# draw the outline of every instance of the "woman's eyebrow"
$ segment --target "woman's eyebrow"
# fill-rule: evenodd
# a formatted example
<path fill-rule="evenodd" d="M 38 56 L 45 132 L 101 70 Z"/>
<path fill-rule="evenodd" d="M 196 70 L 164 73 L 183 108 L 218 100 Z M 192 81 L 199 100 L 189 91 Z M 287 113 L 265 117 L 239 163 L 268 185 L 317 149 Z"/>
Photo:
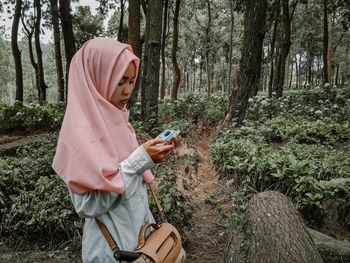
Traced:
<path fill-rule="evenodd" d="M 129 79 L 133 79 L 137 76 L 135 74 L 134 76 L 130 78 L 126 76 L 123 76 L 122 79 L 125 80 Z"/>

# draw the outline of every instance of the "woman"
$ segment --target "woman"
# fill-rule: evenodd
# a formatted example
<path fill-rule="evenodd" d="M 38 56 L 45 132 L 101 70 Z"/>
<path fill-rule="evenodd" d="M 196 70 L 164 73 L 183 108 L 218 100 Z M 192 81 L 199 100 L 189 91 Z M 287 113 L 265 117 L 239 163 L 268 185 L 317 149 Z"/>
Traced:
<path fill-rule="evenodd" d="M 118 246 L 122 250 L 134 251 L 138 242 L 138 236 L 141 226 L 154 220 L 149 208 L 146 187 L 146 183 L 150 183 L 154 178 L 150 170 L 155 164 L 164 160 L 174 148 L 173 144 L 164 145 L 164 139 L 152 139 L 139 147 L 132 127 L 128 121 L 129 111 L 125 108 L 134 86 L 139 68 L 139 59 L 133 54 L 130 46 L 108 38 L 96 38 L 85 43 L 81 49 L 74 56 L 70 65 L 68 89 L 68 103 L 59 138 L 53 165 L 54 170 L 67 184 L 75 210 L 80 216 L 85 218 L 82 248 L 82 256 L 83 262 L 115 262 L 112 251 L 96 222 L 95 217 L 104 223 Z"/>

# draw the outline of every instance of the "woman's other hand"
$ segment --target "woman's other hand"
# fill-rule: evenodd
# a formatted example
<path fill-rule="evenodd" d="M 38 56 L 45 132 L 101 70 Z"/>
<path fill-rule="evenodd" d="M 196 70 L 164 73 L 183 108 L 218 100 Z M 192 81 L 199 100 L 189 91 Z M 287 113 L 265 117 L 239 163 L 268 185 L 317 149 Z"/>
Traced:
<path fill-rule="evenodd" d="M 151 140 L 150 140 L 143 144 L 144 149 L 145 149 L 151 158 L 155 163 L 159 163 L 163 161 L 171 152 L 174 148 L 174 147 L 178 145 L 178 141 L 176 137 L 168 142 L 170 143 L 164 144 L 167 141 L 163 138 L 156 138 Z"/>

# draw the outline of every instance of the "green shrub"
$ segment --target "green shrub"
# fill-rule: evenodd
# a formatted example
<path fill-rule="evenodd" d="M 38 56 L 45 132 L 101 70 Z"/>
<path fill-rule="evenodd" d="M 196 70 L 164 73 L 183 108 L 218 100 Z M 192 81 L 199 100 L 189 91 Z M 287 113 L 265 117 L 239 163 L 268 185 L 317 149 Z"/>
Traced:
<path fill-rule="evenodd" d="M 13 106 L 5 105 L 0 105 L 0 131 L 14 130 L 27 131 L 31 131 L 39 128 L 54 129 L 58 129 L 62 122 L 64 116 L 65 108 L 65 103 L 44 103 L 41 105 L 37 104 L 37 105 L 30 104 L 26 106 L 16 102 Z"/>
<path fill-rule="evenodd" d="M 196 126 L 193 122 L 185 120 L 176 120 L 162 125 L 162 130 L 169 129 L 176 130 L 180 130 L 180 132 L 181 132 L 179 136 L 182 137 L 186 136 L 196 128 Z"/>
<path fill-rule="evenodd" d="M 183 230 L 183 227 L 189 224 L 189 220 L 190 220 L 192 216 L 192 212 L 190 208 L 187 203 L 187 201 L 181 191 L 179 191 L 176 185 L 176 179 L 174 171 L 174 158 L 170 156 L 159 166 L 156 169 L 155 173 L 157 177 L 161 179 L 157 196 L 163 208 L 163 212 L 164 216 L 162 216 L 158 210 L 152 197 L 149 197 L 149 201 L 151 210 L 157 221 L 158 222 L 166 220 L 174 224 L 181 230 Z"/>
<path fill-rule="evenodd" d="M 227 94 L 221 93 L 219 92 L 209 97 L 203 93 L 188 93 L 180 95 L 177 101 L 172 102 L 169 98 L 159 103 L 159 123 L 165 123 L 171 121 L 181 120 L 188 119 L 192 119 L 196 122 L 200 120 L 211 122 L 215 124 L 219 123 L 223 119 L 226 108 L 227 108 L 228 98 Z"/>
<path fill-rule="evenodd" d="M 340 144 L 346 145 L 350 137 L 349 117 L 350 93 L 347 89 L 339 89 L 333 88 L 328 91 L 320 88 L 315 88 L 310 90 L 292 91 L 286 92 L 283 98 L 258 96 L 250 99 L 246 119 L 242 127 L 238 129 L 229 127 L 219 133 L 212 146 L 213 161 L 220 172 L 234 178 L 236 184 L 245 183 L 252 184 L 259 190 L 275 188 L 294 197 L 299 207 L 309 207 L 316 205 L 321 211 L 323 207 L 319 193 L 325 191 L 318 186 L 320 180 L 330 180 L 334 178 L 348 178 L 350 168 L 348 147 L 345 146 L 343 151 L 338 151 L 333 148 Z M 323 196 L 331 197 L 327 193 Z"/>
<path fill-rule="evenodd" d="M 74 238 L 77 234 L 76 229 L 81 229 L 81 223 L 79 218 L 74 211 L 66 186 L 60 178 L 52 170 L 51 165 L 55 150 L 57 138 L 57 134 L 45 134 L 40 140 L 36 140 L 25 144 L 18 149 L 16 157 L 6 157 L 0 160 L 0 169 L 1 173 L 0 182 L 1 189 L 0 194 L 0 201 L 1 205 L 0 216 L 2 220 L 2 235 L 8 241 L 22 240 L 24 243 L 29 242 L 35 242 L 41 244 L 56 244 L 61 241 Z"/>

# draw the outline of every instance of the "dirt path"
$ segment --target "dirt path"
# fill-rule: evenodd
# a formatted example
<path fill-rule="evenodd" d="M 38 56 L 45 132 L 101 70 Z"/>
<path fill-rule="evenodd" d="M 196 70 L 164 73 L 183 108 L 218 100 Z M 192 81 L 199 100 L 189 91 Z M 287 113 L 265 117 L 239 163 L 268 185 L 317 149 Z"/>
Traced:
<path fill-rule="evenodd" d="M 37 132 L 39 133 L 32 134 L 28 136 L 22 135 L 8 135 L 4 134 L 0 135 L 0 156 L 6 155 L 10 155 L 14 154 L 17 148 L 22 144 L 31 140 L 39 138 L 44 134 L 41 132 Z"/>
<path fill-rule="evenodd" d="M 222 197 L 224 188 L 219 181 L 212 164 L 212 158 L 210 148 L 210 142 L 215 131 L 213 127 L 205 127 L 203 123 L 199 123 L 196 133 L 198 137 L 186 142 L 181 142 L 179 149 L 176 150 L 175 154 L 178 164 L 177 168 L 179 172 L 177 182 L 178 187 L 189 199 L 193 208 L 193 217 L 191 226 L 186 229 L 184 240 L 187 246 L 188 256 L 187 262 L 208 262 L 218 263 L 223 262 L 223 256 L 226 242 L 228 218 L 228 211 L 223 211 L 221 206 L 225 204 Z M 191 162 L 185 162 L 189 159 L 198 161 L 196 165 Z"/>

